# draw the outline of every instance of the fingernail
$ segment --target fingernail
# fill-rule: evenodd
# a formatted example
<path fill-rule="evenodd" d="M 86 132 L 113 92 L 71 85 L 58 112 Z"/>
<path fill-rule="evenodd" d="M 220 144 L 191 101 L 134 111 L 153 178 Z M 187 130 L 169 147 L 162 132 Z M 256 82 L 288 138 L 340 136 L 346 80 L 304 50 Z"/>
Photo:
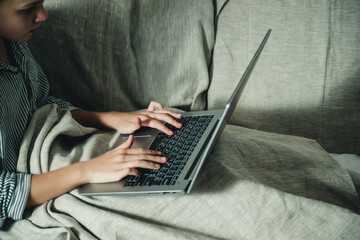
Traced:
<path fill-rule="evenodd" d="M 161 157 L 161 161 L 164 162 L 166 162 L 166 157 Z"/>
<path fill-rule="evenodd" d="M 156 164 L 155 167 L 157 169 L 161 168 L 160 167 L 160 165 Z"/>

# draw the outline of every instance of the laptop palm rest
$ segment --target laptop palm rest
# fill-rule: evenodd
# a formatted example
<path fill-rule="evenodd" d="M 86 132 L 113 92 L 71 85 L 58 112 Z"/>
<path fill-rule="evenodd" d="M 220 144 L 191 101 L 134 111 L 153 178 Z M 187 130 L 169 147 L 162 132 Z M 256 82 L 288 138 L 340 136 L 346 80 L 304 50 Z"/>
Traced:
<path fill-rule="evenodd" d="M 151 144 L 160 131 L 156 129 L 146 128 L 148 127 L 143 127 L 138 130 L 132 134 L 134 136 L 134 140 L 132 145 L 131 148 L 148 148 Z M 120 145 L 128 140 L 129 136 L 129 134 L 121 134 L 117 140 L 114 144 L 111 149 L 113 149 Z"/>

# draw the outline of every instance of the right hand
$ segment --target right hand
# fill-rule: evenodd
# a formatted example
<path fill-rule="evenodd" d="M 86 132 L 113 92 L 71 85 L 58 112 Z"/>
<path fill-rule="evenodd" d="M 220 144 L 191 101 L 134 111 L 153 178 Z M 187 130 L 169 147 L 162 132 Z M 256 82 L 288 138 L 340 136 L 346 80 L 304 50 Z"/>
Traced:
<path fill-rule="evenodd" d="M 85 172 L 86 182 L 91 183 L 98 183 L 113 182 L 118 181 L 122 179 L 128 175 L 132 175 L 139 176 L 140 172 L 135 168 L 159 169 L 161 164 L 166 162 L 166 158 L 161 156 L 160 152 L 142 148 L 130 149 L 134 139 L 134 138 L 131 134 L 127 141 L 122 144 L 116 148 L 100 156 L 84 162 L 85 166 Z"/>

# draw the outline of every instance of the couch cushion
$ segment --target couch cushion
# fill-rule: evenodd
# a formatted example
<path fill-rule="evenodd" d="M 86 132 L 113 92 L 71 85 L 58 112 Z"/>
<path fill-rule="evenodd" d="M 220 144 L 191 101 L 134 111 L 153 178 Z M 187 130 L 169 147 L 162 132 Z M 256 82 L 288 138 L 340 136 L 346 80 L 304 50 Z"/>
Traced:
<path fill-rule="evenodd" d="M 52 94 L 70 101 L 75 105 L 87 109 L 104 111 L 111 110 L 130 111 L 146 107 L 150 100 L 155 100 L 161 102 L 165 105 L 185 109 L 204 109 L 206 99 L 205 94 L 209 84 L 208 71 L 211 59 L 211 52 L 214 42 L 214 31 L 213 27 L 214 15 L 213 2 L 209 0 L 194 1 L 190 0 L 184 1 L 128 1 L 68 0 L 47 0 L 44 5 L 49 14 L 49 19 L 29 43 L 33 53 L 49 78 L 52 88 Z"/>
<path fill-rule="evenodd" d="M 359 24 L 360 0 L 331 1 L 324 0 L 318 1 L 262 1 L 258 0 L 228 1 L 219 0 L 216 5 L 218 13 L 216 39 L 212 72 L 212 81 L 208 96 L 209 109 L 222 107 L 248 64 L 268 28 L 272 27 L 273 31 L 252 75 L 232 119 L 232 123 L 266 131 L 297 135 L 315 139 L 328 151 L 337 152 L 360 153 L 360 58 L 360 31 Z"/>

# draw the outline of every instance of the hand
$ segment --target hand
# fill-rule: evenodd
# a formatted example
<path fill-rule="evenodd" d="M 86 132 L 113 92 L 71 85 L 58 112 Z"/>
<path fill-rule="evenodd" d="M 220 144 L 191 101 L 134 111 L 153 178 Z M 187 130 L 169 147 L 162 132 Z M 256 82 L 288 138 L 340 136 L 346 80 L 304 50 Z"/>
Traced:
<path fill-rule="evenodd" d="M 128 113 L 112 112 L 108 114 L 104 121 L 108 127 L 115 129 L 121 133 L 126 134 L 132 133 L 141 127 L 149 127 L 158 129 L 163 132 L 171 136 L 173 133 L 170 129 L 165 126 L 162 122 L 166 122 L 176 127 L 176 128 L 180 128 L 183 126 L 173 118 L 181 119 L 182 115 L 177 113 L 172 112 L 164 109 L 164 108 L 159 102 L 151 101 L 146 111 Z"/>
<path fill-rule="evenodd" d="M 145 149 L 129 149 L 133 142 L 134 138 L 131 134 L 128 140 L 115 149 L 112 150 L 98 157 L 82 163 L 86 164 L 85 165 L 85 177 L 87 183 L 101 183 L 118 181 L 128 175 L 132 175 L 139 176 L 140 172 L 135 168 L 159 169 L 161 163 L 166 163 L 166 157 L 161 157 L 161 153 L 156 151 Z"/>
<path fill-rule="evenodd" d="M 108 152 L 100 156 L 87 161 L 75 163 L 62 168 L 41 174 L 33 175 L 31 177 L 31 181 L 30 192 L 28 198 L 27 207 L 37 206 L 38 205 L 55 198 L 81 185 L 88 183 L 101 183 L 118 181 L 128 175 L 138 175 L 141 173 L 135 168 L 159 169 L 161 163 L 166 163 L 166 158 L 162 157 L 160 152 L 144 149 L 129 149 L 133 142 L 134 138 L 131 134 L 128 140 L 115 149 Z"/>
<path fill-rule="evenodd" d="M 148 106 L 147 110 L 150 111 L 152 111 L 163 110 L 164 108 L 162 104 L 155 101 L 151 101 Z"/>
<path fill-rule="evenodd" d="M 143 126 L 148 127 L 155 128 L 169 135 L 173 135 L 172 131 L 163 124 L 164 121 L 178 128 L 183 126 L 174 119 L 181 119 L 182 115 L 164 109 L 164 108 L 160 103 L 152 101 L 149 105 L 147 111 L 126 113 L 116 112 L 94 112 L 78 110 L 75 110 L 71 112 L 74 119 L 83 125 L 88 127 L 105 128 L 115 129 L 121 133 L 126 134 L 132 133 L 136 130 Z"/>

